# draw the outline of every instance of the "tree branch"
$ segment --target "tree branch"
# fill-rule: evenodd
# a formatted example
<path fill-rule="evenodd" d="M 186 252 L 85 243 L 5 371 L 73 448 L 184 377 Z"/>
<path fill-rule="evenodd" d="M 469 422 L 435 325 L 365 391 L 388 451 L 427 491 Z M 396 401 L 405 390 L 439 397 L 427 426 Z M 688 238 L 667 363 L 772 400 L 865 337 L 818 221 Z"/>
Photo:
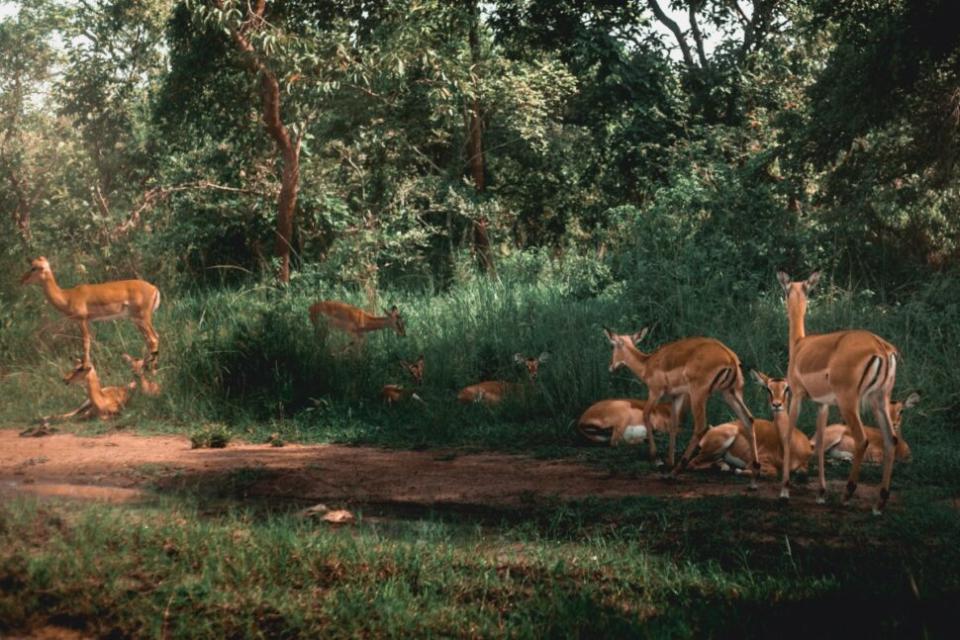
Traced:
<path fill-rule="evenodd" d="M 672 32 L 676 39 L 681 50 L 686 65 L 691 68 L 696 68 L 696 64 L 692 56 L 690 48 L 684 36 L 677 23 L 668 17 L 656 0 L 648 0 L 648 4 L 659 22 L 660 22 Z"/>
<path fill-rule="evenodd" d="M 706 57 L 702 34 L 695 15 L 702 9 L 704 0 L 691 0 L 688 9 L 690 26 L 694 38 L 701 67 L 708 68 L 708 61 Z"/>

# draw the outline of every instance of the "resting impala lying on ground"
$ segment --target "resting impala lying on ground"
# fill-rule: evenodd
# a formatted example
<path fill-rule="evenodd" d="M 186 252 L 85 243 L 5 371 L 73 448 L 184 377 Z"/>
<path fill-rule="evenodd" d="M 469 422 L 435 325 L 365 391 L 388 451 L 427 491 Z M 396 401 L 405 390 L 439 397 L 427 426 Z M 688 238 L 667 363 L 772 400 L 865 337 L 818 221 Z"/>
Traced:
<path fill-rule="evenodd" d="M 755 476 L 759 470 L 756 441 L 752 430 L 753 418 L 742 398 L 743 380 L 739 359 L 734 352 L 717 340 L 703 337 L 687 338 L 663 345 L 651 354 L 642 353 L 635 345 L 648 333 L 646 328 L 633 335 L 617 335 L 606 329 L 605 334 L 613 348 L 609 370 L 613 371 L 621 366 L 626 366 L 647 385 L 649 392 L 644 408 L 644 415 L 650 414 L 658 401 L 665 396 L 672 399 L 671 419 L 673 432 L 678 430 L 680 412 L 684 403 L 688 402 L 694 421 L 693 435 L 678 465 L 672 469 L 675 475 L 686 467 L 696 446 L 706 430 L 706 402 L 711 393 L 720 393 L 725 401 L 744 424 L 750 437 L 752 454 L 750 461 Z M 656 466 L 662 465 L 656 454 L 654 438 L 648 438 L 650 457 Z M 751 488 L 756 489 L 756 476 L 751 479 Z"/>
<path fill-rule="evenodd" d="M 83 341 L 83 366 L 90 366 L 91 335 L 89 325 L 90 321 L 100 321 L 128 316 L 143 336 L 148 350 L 146 358 L 155 369 L 159 351 L 159 338 L 152 325 L 152 315 L 160 303 L 160 292 L 154 285 L 142 280 L 126 280 L 84 285 L 62 290 L 57 284 L 49 263 L 43 256 L 30 261 L 30 270 L 21 279 L 22 284 L 40 283 L 48 300 L 60 312 L 80 324 Z"/>
<path fill-rule="evenodd" d="M 771 378 L 757 371 L 753 371 L 754 378 L 763 385 L 769 396 L 769 403 L 774 420 L 754 419 L 754 430 L 756 435 L 762 474 L 775 476 L 782 473 L 784 462 L 783 448 L 781 442 L 781 432 L 787 432 L 789 425 L 787 408 L 791 392 L 785 379 Z M 741 422 L 731 422 L 712 427 L 700 441 L 700 452 L 690 464 L 695 468 L 702 468 L 718 463 L 729 465 L 739 471 L 747 468 L 750 452 L 748 435 Z M 796 428 L 790 432 L 790 472 L 807 470 L 812 448 L 807 436 Z"/>
<path fill-rule="evenodd" d="M 582 414 L 577 422 L 577 429 L 583 437 L 592 442 L 614 446 L 624 443 L 632 445 L 642 442 L 648 437 L 650 430 L 668 433 L 670 437 L 668 460 L 672 463 L 675 453 L 676 431 L 671 430 L 671 414 L 672 404 L 662 403 L 655 405 L 649 419 L 645 419 L 644 410 L 645 400 L 622 398 L 601 400 L 593 404 Z"/>
<path fill-rule="evenodd" d="M 483 381 L 463 388 L 458 394 L 457 398 L 459 402 L 464 403 L 482 402 L 488 404 L 499 404 L 507 396 L 520 397 L 532 387 L 536 380 L 540 365 L 549 358 L 549 354 L 545 352 L 536 357 L 526 357 L 519 353 L 514 354 L 514 361 L 525 366 L 528 377 L 527 383 L 517 383 L 499 380 L 493 381 Z"/>
<path fill-rule="evenodd" d="M 824 434 L 824 447 L 826 455 L 833 459 L 849 462 L 853 460 L 855 445 L 852 435 L 847 425 L 843 424 L 835 424 L 826 427 Z M 890 411 L 894 432 L 897 436 L 897 443 L 895 447 L 895 460 L 900 461 L 909 461 L 912 456 L 908 443 L 903 439 L 901 426 L 903 418 L 903 411 L 916 405 L 920 400 L 920 394 L 914 391 L 903 401 L 891 401 L 890 406 Z M 879 464 L 883 462 L 883 436 L 881 431 L 874 427 L 864 426 L 863 431 L 868 444 L 864 457 L 864 462 Z M 815 439 L 811 439 L 811 444 L 815 444 Z"/>
<path fill-rule="evenodd" d="M 423 400 L 416 394 L 414 389 L 395 384 L 385 384 L 381 390 L 381 399 L 388 404 L 392 404 L 409 399 L 414 399 L 423 403 Z M 401 360 L 400 364 L 412 379 L 415 387 L 422 386 L 425 364 L 424 356 L 421 354 L 415 362 L 411 363 Z"/>
<path fill-rule="evenodd" d="M 128 402 L 132 393 L 138 385 L 134 380 L 124 386 L 102 387 L 94 366 L 84 367 L 81 361 L 77 361 L 75 368 L 63 378 L 66 384 L 74 384 L 86 381 L 88 393 L 88 401 L 77 410 L 58 418 L 63 419 L 82 413 L 82 417 L 96 417 L 102 419 L 116 417 Z"/>

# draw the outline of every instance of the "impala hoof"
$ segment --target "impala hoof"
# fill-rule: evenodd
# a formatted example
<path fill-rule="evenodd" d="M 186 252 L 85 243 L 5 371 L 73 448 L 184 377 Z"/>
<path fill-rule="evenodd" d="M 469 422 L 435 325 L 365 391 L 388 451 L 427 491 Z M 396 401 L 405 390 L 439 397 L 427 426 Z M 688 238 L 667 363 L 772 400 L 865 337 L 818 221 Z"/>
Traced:
<path fill-rule="evenodd" d="M 779 496 L 779 500 L 782 502 L 787 502 L 790 498 L 790 494 L 789 489 L 785 488 L 782 488 Z"/>
<path fill-rule="evenodd" d="M 660 469 L 666 466 L 663 460 L 658 459 L 654 461 L 654 468 L 659 470 Z"/>
<path fill-rule="evenodd" d="M 749 491 L 756 491 L 760 488 L 756 480 L 752 479 L 748 487 Z"/>

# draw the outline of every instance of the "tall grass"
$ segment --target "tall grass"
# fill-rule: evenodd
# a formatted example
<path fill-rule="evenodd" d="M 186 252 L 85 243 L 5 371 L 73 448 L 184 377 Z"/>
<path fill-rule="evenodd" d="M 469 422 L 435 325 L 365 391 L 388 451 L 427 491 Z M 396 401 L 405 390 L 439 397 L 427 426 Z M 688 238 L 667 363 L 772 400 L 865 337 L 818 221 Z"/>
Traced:
<path fill-rule="evenodd" d="M 185 429 L 202 420 L 221 420 L 254 434 L 280 431 L 286 439 L 347 441 L 418 447 L 460 445 L 517 449 L 567 447 L 578 443 L 569 423 L 592 402 L 608 396 L 644 396 L 647 390 L 627 371 L 608 373 L 609 348 L 601 328 L 629 331 L 652 326 L 646 349 L 683 336 L 706 335 L 720 339 L 738 353 L 745 364 L 775 375 L 785 373 L 787 328 L 781 293 L 772 273 L 769 290 L 740 290 L 721 274 L 705 280 L 692 277 L 681 266 L 665 264 L 586 293 L 558 277 L 538 277 L 506 271 L 499 282 L 478 278 L 443 292 L 380 291 L 380 307 L 397 303 L 408 324 L 405 339 L 383 331 L 369 335 L 364 348 L 344 350 L 349 341 L 335 330 L 315 331 L 306 310 L 317 299 L 336 298 L 367 307 L 361 295 L 301 279 L 284 290 L 268 285 L 187 293 L 167 292 L 155 321 L 161 336 L 160 380 L 165 392 L 157 399 L 138 397 L 121 422 Z M 886 303 L 887 293 L 824 286 L 813 295 L 806 322 L 810 333 L 857 327 L 872 330 L 892 341 L 903 353 L 896 396 L 920 388 L 923 404 L 905 419 L 904 432 L 916 455 L 910 473 L 931 482 L 956 483 L 960 464 L 951 453 L 960 442 L 952 413 L 960 404 L 960 284 L 944 276 L 924 284 L 897 303 Z M 57 379 L 79 350 L 79 330 L 61 317 L 34 290 L 26 292 L 6 319 L 0 349 L 6 359 L 2 366 L 0 420 L 11 423 L 73 408 L 84 399 L 78 387 L 64 388 Z M 513 362 L 513 353 L 534 355 L 546 351 L 552 356 L 541 368 L 535 392 L 498 408 L 457 405 L 456 390 L 481 379 L 524 380 L 525 372 Z M 129 322 L 96 323 L 93 357 L 108 385 L 130 379 L 119 354 L 142 351 L 142 339 Z M 397 360 L 414 358 L 425 354 L 424 405 L 383 407 L 377 394 L 384 383 L 407 383 Z M 749 384 L 746 398 L 758 416 L 767 415 L 761 394 Z M 710 419 L 714 423 L 732 418 L 723 402 L 710 401 Z M 813 407 L 808 403 L 800 423 L 809 431 L 813 422 Z"/>

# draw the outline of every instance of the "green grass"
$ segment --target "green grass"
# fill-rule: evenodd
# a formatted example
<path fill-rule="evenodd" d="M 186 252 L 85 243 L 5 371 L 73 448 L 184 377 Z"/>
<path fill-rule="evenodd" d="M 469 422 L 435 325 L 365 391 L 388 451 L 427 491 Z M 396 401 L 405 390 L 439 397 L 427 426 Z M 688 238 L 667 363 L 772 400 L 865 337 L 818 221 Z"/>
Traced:
<path fill-rule="evenodd" d="M 400 514 L 359 512 L 359 525 L 342 529 L 299 519 L 283 509 L 217 508 L 164 499 L 134 507 L 95 506 L 19 499 L 0 507 L 0 633 L 51 622 L 101 636 L 226 637 L 471 636 L 562 637 L 605 636 L 692 637 L 781 634 L 792 636 L 816 626 L 819 635 L 943 633 L 960 587 L 960 522 L 952 508 L 919 493 L 883 519 L 832 510 L 815 519 L 752 497 L 676 501 L 642 498 L 537 506 L 521 511 Z"/>

